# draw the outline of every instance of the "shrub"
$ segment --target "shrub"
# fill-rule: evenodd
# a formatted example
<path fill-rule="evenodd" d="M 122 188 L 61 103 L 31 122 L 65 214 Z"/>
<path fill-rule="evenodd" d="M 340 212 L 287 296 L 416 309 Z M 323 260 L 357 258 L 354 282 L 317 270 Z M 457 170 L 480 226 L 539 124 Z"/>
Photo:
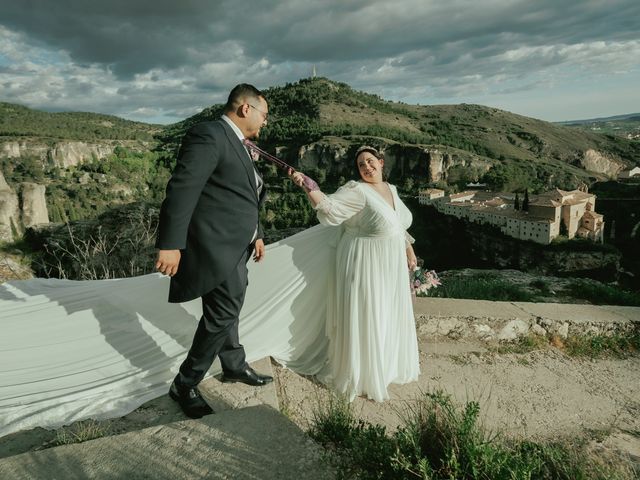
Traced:
<path fill-rule="evenodd" d="M 571 282 L 565 289 L 574 297 L 587 300 L 592 303 L 598 305 L 615 305 L 640 306 L 640 294 L 635 292 L 628 291 L 612 286 L 595 281 L 584 279 L 579 279 Z"/>
<path fill-rule="evenodd" d="M 448 298 L 477 299 L 497 301 L 533 301 L 535 297 L 530 293 L 521 287 L 512 283 L 494 278 L 488 277 L 472 277 L 470 278 L 454 278 L 448 279 L 444 282 L 442 287 L 435 290 L 432 296 Z"/>
<path fill-rule="evenodd" d="M 566 442 L 540 442 L 507 440 L 496 434 L 491 434 L 479 422 L 480 408 L 478 403 L 471 401 L 460 407 L 455 405 L 448 395 L 437 391 L 425 394 L 409 407 L 403 416 L 401 428 L 391 435 L 386 434 L 384 427 L 357 420 L 344 400 L 334 399 L 316 413 L 314 423 L 309 433 L 317 441 L 327 448 L 341 478 L 380 479 L 412 479 L 417 478 L 437 480 L 464 479 L 474 480 L 551 479 L 564 480 L 587 479 L 623 479 L 628 473 L 619 466 L 610 466 L 589 455 L 585 446 Z"/>

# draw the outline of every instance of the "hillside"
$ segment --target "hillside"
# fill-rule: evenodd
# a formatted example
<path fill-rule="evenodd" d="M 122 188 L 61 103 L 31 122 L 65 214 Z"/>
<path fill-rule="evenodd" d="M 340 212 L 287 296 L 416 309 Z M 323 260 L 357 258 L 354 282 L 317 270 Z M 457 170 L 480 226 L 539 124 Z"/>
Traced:
<path fill-rule="evenodd" d="M 115 116 L 84 112 L 66 112 L 52 113 L 35 110 L 19 105 L 4 102 L 0 102 L 0 137 L 44 137 L 57 139 L 86 141 L 107 140 L 138 140 L 149 141 L 153 140 L 153 136 L 161 130 L 162 126 L 130 121 Z"/>
<path fill-rule="evenodd" d="M 261 145 L 315 178 L 328 193 L 349 178 L 356 178 L 353 155 L 358 146 L 366 143 L 383 149 L 388 180 L 396 185 L 409 204 L 420 186 L 436 186 L 452 191 L 464 189 L 469 181 L 482 181 L 494 190 L 511 191 L 527 188 L 533 193 L 553 188 L 572 189 L 584 184 L 591 186 L 615 176 L 620 169 L 640 164 L 640 142 L 537 120 L 493 108 L 476 105 L 410 105 L 389 101 L 321 77 L 265 89 L 270 111 L 269 122 L 260 139 Z M 98 217 L 124 204 L 147 202 L 153 208 L 160 204 L 182 134 L 194 123 L 219 117 L 223 105 L 213 105 L 184 121 L 164 127 L 138 123 L 98 114 L 78 113 L 45 113 L 6 103 L 0 105 L 2 133 L 0 137 L 0 167 L 7 186 L 3 193 L 10 208 L 0 209 L 6 240 L 18 238 L 26 225 L 23 209 L 25 185 L 31 181 L 45 186 L 42 195 L 51 222 L 80 221 Z M 260 167 L 270 194 L 260 214 L 269 242 L 315 223 L 315 215 L 304 195 L 274 166 L 263 162 Z M 619 220 L 616 241 L 625 243 L 631 227 Z M 414 229 L 421 231 L 429 221 L 415 207 Z M 471 248 L 457 250 L 459 259 L 480 258 Z M 613 198 L 606 213 L 611 219 L 618 210 Z M 441 251 L 450 245 L 446 243 L 434 250 L 431 245 L 421 245 L 424 251 Z M 435 230 L 420 237 L 438 239 L 442 230 Z M 630 272 L 637 272 L 637 265 L 624 265 Z M 637 251 L 631 243 L 624 255 Z M 475 236 L 467 231 L 461 238 Z"/>
<path fill-rule="evenodd" d="M 384 100 L 378 96 L 354 90 L 346 84 L 322 78 L 314 78 L 264 90 L 270 106 L 269 124 L 263 131 L 261 143 L 268 148 L 277 148 L 293 164 L 300 160 L 300 147 L 318 142 L 324 150 L 338 144 L 341 152 L 349 153 L 363 143 L 373 144 L 386 150 L 390 146 L 416 146 L 422 149 L 436 149 L 452 158 L 453 175 L 447 183 L 463 184 L 478 179 L 494 166 L 485 179 L 493 188 L 512 190 L 526 187 L 537 192 L 551 187 L 573 188 L 579 185 L 615 176 L 618 171 L 633 165 L 640 165 L 640 143 L 617 137 L 555 124 L 480 105 L 412 105 Z M 175 153 L 181 136 L 188 127 L 200 121 L 219 117 L 222 105 L 215 105 L 194 116 L 168 127 L 161 135 L 165 151 Z M 411 173 L 419 183 L 447 179 L 447 172 L 440 178 L 419 178 L 421 172 L 401 170 L 403 174 Z M 328 175 L 329 182 L 344 175 L 345 171 L 336 169 Z M 404 179 L 392 174 L 392 179 L 401 185 Z"/>
<path fill-rule="evenodd" d="M 619 115 L 611 117 L 599 118 L 594 119 L 576 120 L 564 122 L 558 122 L 558 124 L 568 126 L 574 128 L 592 132 L 616 136 L 633 140 L 640 141 L 640 113 L 632 113 L 634 114 Z"/>
<path fill-rule="evenodd" d="M 160 200 L 170 172 L 158 159 L 159 155 L 155 150 L 158 144 L 154 137 L 164 127 L 125 120 L 114 116 L 82 112 L 48 113 L 13 104 L 0 102 L 0 188 L 2 196 L 0 203 L 0 241 L 13 239 L 21 233 L 28 222 L 22 204 L 27 203 L 24 196 L 25 186 L 32 182 L 44 186 L 46 191 L 40 204 L 46 203 L 46 212 L 42 212 L 43 206 L 38 208 L 41 219 L 46 215 L 53 223 L 91 218 L 115 206 L 138 200 Z"/>

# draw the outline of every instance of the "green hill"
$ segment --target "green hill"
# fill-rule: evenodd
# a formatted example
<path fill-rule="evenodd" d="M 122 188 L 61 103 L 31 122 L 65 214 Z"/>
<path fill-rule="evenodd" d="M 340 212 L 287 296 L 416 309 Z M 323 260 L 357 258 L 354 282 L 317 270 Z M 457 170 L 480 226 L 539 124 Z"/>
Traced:
<path fill-rule="evenodd" d="M 625 166 L 640 165 L 640 143 L 610 135 L 606 135 L 555 124 L 480 105 L 412 105 L 384 100 L 378 96 L 355 90 L 346 84 L 332 81 L 325 78 L 314 78 L 264 90 L 270 109 L 269 125 L 264 129 L 261 139 L 262 144 L 268 148 L 285 145 L 295 158 L 299 146 L 331 137 L 341 137 L 356 144 L 367 142 L 378 144 L 390 143 L 449 149 L 457 152 L 461 151 L 495 166 L 486 179 L 495 188 L 530 188 L 538 190 L 554 186 L 569 188 L 583 182 L 590 184 L 606 176 L 584 170 L 581 161 L 586 151 L 591 150 Z M 222 105 L 213 105 L 199 114 L 166 128 L 161 136 L 166 152 L 175 153 L 181 136 L 188 127 L 200 121 L 217 118 L 222 110 Z"/>
<path fill-rule="evenodd" d="M 437 185 L 450 189 L 463 189 L 468 181 L 480 180 L 493 189 L 510 191 L 527 188 L 534 193 L 555 187 L 569 189 L 607 179 L 606 165 L 629 167 L 640 164 L 640 142 L 547 122 L 480 105 L 412 105 L 384 100 L 379 96 L 352 89 L 349 85 L 322 78 L 312 78 L 264 90 L 271 114 L 260 140 L 263 147 L 278 154 L 293 165 L 298 166 L 300 147 L 319 146 L 315 153 L 325 156 L 308 171 L 329 191 L 351 174 L 354 149 L 365 143 L 384 148 L 397 164 L 390 177 L 406 194 L 437 180 L 430 173 L 431 151 L 445 158 Z M 7 103 L 0 103 L 0 141 L 17 137 L 43 140 L 122 141 L 123 145 L 112 155 L 100 161 L 78 166 L 72 174 L 74 182 L 64 173 L 34 157 L 20 160 L 1 159 L 6 180 L 12 183 L 27 181 L 37 174 L 35 181 L 49 183 L 49 191 L 58 198 L 54 219 L 79 219 L 98 214 L 115 201 L 110 196 L 98 193 L 95 203 L 92 192 L 104 192 L 107 185 L 119 192 L 133 190 L 118 202 L 161 198 L 170 168 L 175 158 L 182 135 L 192 124 L 220 117 L 222 105 L 212 105 L 198 114 L 172 125 L 162 126 L 133 122 L 111 116 L 89 113 L 46 113 Z M 267 207 L 268 226 L 277 229 L 295 227 L 307 223 L 312 216 L 304 200 L 273 167 L 264 166 L 265 179 L 271 188 L 270 203 Z M 584 160 L 588 151 L 604 166 L 586 166 L 601 172 L 587 171 Z M 82 209 L 72 208 L 82 198 Z M 138 145 L 124 145 L 132 139 Z"/>
<path fill-rule="evenodd" d="M 91 141 L 102 140 L 140 140 L 149 141 L 153 140 L 153 136 L 161 130 L 162 126 L 130 121 L 118 117 L 102 114 L 83 112 L 66 112 L 52 113 L 35 110 L 15 104 L 0 102 L 0 137 L 42 137 L 69 140 Z"/>
<path fill-rule="evenodd" d="M 570 121 L 564 122 L 557 122 L 561 125 L 565 125 L 570 127 L 602 134 L 612 135 L 637 141 L 640 141 L 640 113 L 632 113 L 634 114 L 619 115 L 612 117 Z"/>

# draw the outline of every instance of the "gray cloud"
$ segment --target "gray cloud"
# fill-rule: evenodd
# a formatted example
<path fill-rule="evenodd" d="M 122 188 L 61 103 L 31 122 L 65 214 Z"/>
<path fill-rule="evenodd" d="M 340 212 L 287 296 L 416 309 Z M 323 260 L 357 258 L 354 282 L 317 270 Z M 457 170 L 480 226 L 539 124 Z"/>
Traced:
<path fill-rule="evenodd" d="M 408 0 L 396 2 L 362 0 L 311 2 L 300 0 L 270 0 L 245 2 L 194 0 L 181 1 L 153 0 L 90 2 L 83 0 L 57 0 L 54 5 L 48 0 L 0 0 L 2 15 L 0 22 L 0 98 L 49 108 L 80 107 L 142 118 L 150 112 L 169 117 L 223 100 L 229 88 L 239 81 L 251 81 L 261 88 L 307 77 L 315 63 L 319 74 L 397 99 L 430 98 L 454 98 L 480 94 L 515 93 L 560 81 L 570 69 L 588 75 L 603 71 L 638 72 L 640 53 L 640 3 L 634 0 L 576 0 L 554 1 L 502 0 L 431 2 Z"/>

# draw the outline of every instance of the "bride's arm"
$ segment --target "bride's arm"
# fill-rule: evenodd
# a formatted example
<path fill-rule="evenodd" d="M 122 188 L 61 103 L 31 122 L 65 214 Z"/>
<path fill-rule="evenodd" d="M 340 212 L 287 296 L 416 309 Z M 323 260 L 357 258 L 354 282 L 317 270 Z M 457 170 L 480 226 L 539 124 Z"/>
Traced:
<path fill-rule="evenodd" d="M 297 185 L 305 190 L 312 206 L 315 208 L 325 197 L 324 193 L 320 189 L 316 182 L 309 177 L 300 172 L 293 172 L 289 174 L 292 181 Z"/>
<path fill-rule="evenodd" d="M 408 267 L 412 272 L 417 265 L 417 258 L 414 252 L 413 248 L 411 244 L 409 244 L 406 249 L 407 263 Z"/>
<path fill-rule="evenodd" d="M 299 186 L 304 189 L 313 207 L 316 211 L 319 222 L 324 225 L 338 225 L 352 217 L 364 208 L 365 204 L 364 194 L 357 186 L 357 182 L 351 181 L 341 187 L 334 193 L 330 195 L 325 195 L 319 188 L 316 182 L 300 172 L 289 172 L 290 178 Z"/>

